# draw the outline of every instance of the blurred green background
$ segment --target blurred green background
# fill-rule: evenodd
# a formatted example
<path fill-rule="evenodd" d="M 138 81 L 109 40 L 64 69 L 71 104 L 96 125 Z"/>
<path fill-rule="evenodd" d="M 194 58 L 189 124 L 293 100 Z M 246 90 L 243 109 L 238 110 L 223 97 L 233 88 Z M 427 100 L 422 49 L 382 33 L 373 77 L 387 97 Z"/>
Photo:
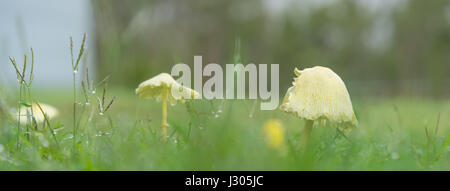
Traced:
<path fill-rule="evenodd" d="M 404 96 L 441 98 L 450 95 L 450 79 L 448 73 L 450 69 L 450 1 L 438 0 L 429 1 L 417 0 L 393 1 L 353 1 L 349 0 L 335 1 L 259 1 L 255 0 L 205 1 L 198 0 L 188 1 L 93 1 L 96 34 L 97 70 L 100 76 L 112 75 L 112 84 L 128 87 L 135 87 L 140 82 L 161 72 L 170 72 L 171 66 L 180 62 L 193 65 L 193 55 L 203 55 L 203 64 L 212 63 L 225 64 L 232 63 L 236 42 L 240 41 L 242 64 L 280 64 L 280 92 L 284 92 L 292 81 L 294 67 L 303 68 L 317 65 L 328 66 L 343 78 L 352 96 Z"/>

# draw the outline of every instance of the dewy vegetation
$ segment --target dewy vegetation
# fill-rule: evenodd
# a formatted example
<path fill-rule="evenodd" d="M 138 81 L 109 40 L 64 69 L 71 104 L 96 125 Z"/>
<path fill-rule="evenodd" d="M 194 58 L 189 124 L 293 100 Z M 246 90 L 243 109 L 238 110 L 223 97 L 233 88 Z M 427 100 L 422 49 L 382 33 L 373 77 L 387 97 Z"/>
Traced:
<path fill-rule="evenodd" d="M 18 82 L 18 92 L 7 94 L 8 89 L 2 89 L 0 96 L 0 170 L 450 170 L 450 121 L 447 117 L 450 111 L 450 102 L 443 101 L 407 98 L 374 99 L 351 97 L 359 126 L 348 131 L 341 131 L 332 123 L 319 123 L 307 124 L 309 120 L 301 120 L 297 116 L 279 111 L 263 111 L 254 108 L 258 101 L 252 100 L 194 100 L 164 108 L 170 111 L 161 112 L 161 103 L 139 99 L 133 89 L 120 88 L 108 85 L 108 76 L 96 84 L 90 77 L 88 68 L 84 68 L 86 36 L 84 34 L 79 51 L 78 56 L 74 57 L 74 44 L 70 38 L 70 50 L 73 75 L 73 92 L 32 89 L 35 65 L 34 50 L 30 48 L 31 60 L 26 54 L 22 65 L 18 64 L 15 58 L 11 57 L 12 68 L 16 71 Z M 305 124 L 313 130 L 306 145 L 299 147 Z M 238 63 L 240 59 L 239 53 L 234 55 L 233 62 Z M 164 132 L 160 129 L 163 120 Z M 60 112 L 54 111 L 50 104 Z M 109 93 L 116 96 L 109 98 Z M 167 118 L 167 112 L 172 114 Z"/>
<path fill-rule="evenodd" d="M 30 48 L 31 52 L 31 68 L 27 71 L 27 56 L 25 53 L 22 70 L 14 57 L 10 57 L 10 61 L 16 72 L 19 85 L 19 91 L 17 108 L 17 112 L 12 114 L 16 121 L 14 129 L 16 129 L 16 151 L 21 151 L 23 147 L 32 148 L 38 148 L 41 146 L 48 148 L 56 147 L 52 149 L 60 150 L 60 141 L 56 134 L 60 130 L 65 127 L 61 124 L 57 124 L 55 130 L 52 126 L 51 119 L 59 112 L 51 106 L 38 102 L 32 95 L 31 89 L 34 77 L 33 75 L 35 63 L 33 48 Z M 73 123 L 71 135 L 64 139 L 71 139 L 73 148 L 71 156 L 76 156 L 83 140 L 78 140 L 78 132 L 81 124 L 85 131 L 93 120 L 97 109 L 98 115 L 102 116 L 110 109 L 114 102 L 115 96 L 107 103 L 106 97 L 108 77 L 96 84 L 89 77 L 89 71 L 86 67 L 85 75 L 81 81 L 81 85 L 82 95 L 77 95 L 78 89 L 77 79 L 79 67 L 85 52 L 86 34 L 84 34 L 79 53 L 75 61 L 73 55 L 73 44 L 72 37 L 70 37 L 70 46 L 71 60 L 73 75 L 73 116 L 72 121 Z M 47 130 L 54 142 L 50 146 L 46 139 L 47 138 L 44 130 Z M 104 88 L 100 97 L 94 97 L 97 88 Z M 96 99 L 98 102 L 97 106 L 91 105 L 92 99 Z M 38 142 L 46 142 L 42 146 Z M 42 117 L 35 112 L 39 111 Z M 89 133 L 88 130 L 82 133 Z M 110 116 L 107 120 L 111 121 Z"/>

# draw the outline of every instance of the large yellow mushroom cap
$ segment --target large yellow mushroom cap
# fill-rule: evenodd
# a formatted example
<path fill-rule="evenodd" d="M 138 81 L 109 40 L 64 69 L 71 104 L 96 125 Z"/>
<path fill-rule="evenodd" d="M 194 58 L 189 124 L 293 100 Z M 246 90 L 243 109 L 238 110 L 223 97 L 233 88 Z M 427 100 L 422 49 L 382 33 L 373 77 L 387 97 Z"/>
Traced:
<path fill-rule="evenodd" d="M 295 113 L 299 117 L 303 119 L 310 120 L 325 119 L 329 121 L 341 123 L 349 123 L 355 126 L 357 125 L 357 120 L 355 116 L 349 94 L 344 83 L 340 77 L 330 69 L 322 66 L 316 66 L 312 68 L 307 68 L 300 71 L 296 67 L 294 71 L 297 77 L 294 79 L 293 86 L 288 89 L 280 109 L 287 112 Z"/>
<path fill-rule="evenodd" d="M 136 90 L 136 94 L 139 94 L 140 98 L 145 98 L 149 99 L 151 98 L 155 98 L 160 101 L 164 92 L 164 91 L 168 91 L 168 100 L 173 104 L 178 100 L 183 102 L 187 99 L 193 99 L 199 97 L 199 93 L 187 87 L 183 86 L 173 79 L 172 76 L 166 73 L 162 73 L 154 77 L 141 83 Z M 178 95 L 173 95 L 174 90 Z"/>
<path fill-rule="evenodd" d="M 34 103 L 30 106 L 32 107 L 24 107 L 24 106 L 20 108 L 20 116 L 21 114 L 20 122 L 23 123 L 27 123 L 28 121 L 28 117 L 26 116 L 30 116 L 32 115 L 35 119 L 37 123 L 40 123 L 45 121 L 45 118 L 41 111 L 39 107 L 36 103 Z M 57 116 L 59 114 L 58 110 L 54 107 L 50 105 L 42 103 L 39 103 L 39 104 L 42 108 L 42 109 L 49 119 L 50 119 Z M 15 114 L 18 115 L 18 114 L 19 113 Z"/>

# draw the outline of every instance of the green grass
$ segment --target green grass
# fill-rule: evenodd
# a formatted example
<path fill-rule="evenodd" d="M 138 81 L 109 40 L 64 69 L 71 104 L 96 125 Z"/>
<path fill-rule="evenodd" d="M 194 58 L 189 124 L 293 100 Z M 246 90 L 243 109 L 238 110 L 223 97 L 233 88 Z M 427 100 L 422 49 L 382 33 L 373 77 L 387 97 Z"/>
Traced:
<path fill-rule="evenodd" d="M 72 91 L 62 92 L 55 89 L 45 90 L 35 90 L 33 96 L 41 102 L 55 105 L 61 113 L 58 117 L 51 119 L 52 127 L 58 129 L 56 136 L 59 141 L 58 147 L 48 131 L 40 128 L 41 137 L 32 137 L 30 142 L 21 135 L 21 148 L 17 149 L 17 132 L 15 119 L 0 118 L 0 143 L 2 147 L 0 154 L 0 170 L 450 170 L 450 118 L 450 101 L 440 101 L 428 99 L 395 98 L 389 99 L 360 99 L 354 98 L 353 103 L 360 126 L 342 136 L 333 126 L 315 126 L 308 147 L 303 149 L 296 148 L 305 122 L 292 115 L 278 111 L 262 111 L 256 109 L 252 118 L 248 117 L 254 101 L 226 100 L 223 105 L 223 111 L 217 118 L 215 113 L 220 107 L 222 100 L 197 100 L 169 107 L 168 116 L 170 127 L 168 131 L 171 136 L 166 144 L 160 141 L 161 104 L 153 100 L 143 100 L 138 98 L 133 89 L 110 89 L 107 94 L 109 97 L 116 96 L 116 101 L 105 115 L 99 115 L 95 102 L 87 107 L 94 107 L 95 111 L 91 122 L 86 123 L 89 112 L 85 111 L 80 120 L 77 142 L 73 149 L 72 130 Z M 286 132 L 285 142 L 288 148 L 284 152 L 267 147 L 261 130 L 264 122 L 271 118 L 276 118 L 281 120 Z M 10 98 L 9 105 L 14 106 L 15 100 Z M 84 106 L 78 106 L 80 113 Z M 96 96 L 102 92 L 97 90 Z"/>

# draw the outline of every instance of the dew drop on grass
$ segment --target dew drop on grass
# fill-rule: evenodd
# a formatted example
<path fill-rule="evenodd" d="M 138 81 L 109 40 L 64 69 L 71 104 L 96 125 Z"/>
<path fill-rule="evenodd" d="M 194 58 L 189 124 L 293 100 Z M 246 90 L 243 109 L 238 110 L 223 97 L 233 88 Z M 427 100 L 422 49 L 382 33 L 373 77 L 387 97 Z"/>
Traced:
<path fill-rule="evenodd" d="M 47 148 L 49 145 L 49 143 L 47 139 L 43 138 L 41 141 L 42 145 Z"/>
<path fill-rule="evenodd" d="M 100 112 L 99 115 L 103 116 L 105 114 L 102 112 Z"/>
<path fill-rule="evenodd" d="M 94 94 L 96 93 L 96 90 L 92 90 L 91 93 Z"/>
<path fill-rule="evenodd" d="M 215 118 L 219 118 L 221 113 L 222 113 L 222 109 L 220 107 L 215 114 Z M 213 113 L 214 113 L 214 112 L 213 111 Z"/>
<path fill-rule="evenodd" d="M 73 73 L 76 74 L 79 72 L 76 70 L 74 70 Z"/>
<path fill-rule="evenodd" d="M 108 135 L 112 135 L 111 134 L 110 132 L 106 132 L 100 131 L 94 136 L 99 137 Z"/>
<path fill-rule="evenodd" d="M 399 154 L 397 152 L 393 152 L 391 155 L 391 157 L 394 161 L 395 160 L 399 159 Z"/>
<path fill-rule="evenodd" d="M 423 153 L 422 149 L 418 149 L 416 150 L 417 154 L 422 155 Z"/>
<path fill-rule="evenodd" d="M 90 105 L 90 102 L 86 102 L 85 105 L 88 106 Z"/>
<path fill-rule="evenodd" d="M 47 139 L 41 134 L 37 134 L 38 138 L 38 139 L 42 145 L 44 147 L 48 147 L 49 145 L 49 143 Z"/>
<path fill-rule="evenodd" d="M 74 136 L 73 135 L 69 135 L 69 136 L 61 140 L 64 140 L 62 141 L 66 140 L 73 139 Z"/>

